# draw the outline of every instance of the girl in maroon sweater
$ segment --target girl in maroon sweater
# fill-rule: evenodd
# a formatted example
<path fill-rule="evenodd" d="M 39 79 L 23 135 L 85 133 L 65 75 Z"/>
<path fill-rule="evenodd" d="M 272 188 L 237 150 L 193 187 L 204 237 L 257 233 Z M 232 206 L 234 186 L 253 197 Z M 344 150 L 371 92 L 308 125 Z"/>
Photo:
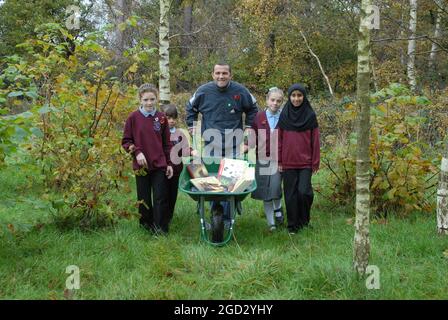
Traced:
<path fill-rule="evenodd" d="M 278 133 L 278 123 L 280 114 L 280 110 L 283 100 L 283 91 L 275 87 L 268 90 L 266 101 L 267 107 L 265 111 L 258 112 L 252 125 L 254 131 L 256 136 L 256 151 L 257 159 L 255 176 L 257 184 L 257 188 L 252 194 L 252 198 L 256 199 L 263 200 L 265 213 L 269 229 L 272 232 L 279 226 L 283 224 L 283 215 L 281 205 L 282 192 L 281 187 L 281 176 L 278 170 L 276 154 L 275 151 L 277 147 Z M 271 147 L 275 149 L 271 153 Z"/>
<path fill-rule="evenodd" d="M 139 201 L 139 212 L 141 216 L 140 221 L 141 226 L 153 232 L 167 233 L 170 220 L 168 202 L 168 181 L 173 175 L 173 171 L 170 160 L 170 153 L 172 145 L 170 141 L 170 133 L 168 123 L 165 114 L 156 110 L 158 95 L 158 91 L 153 85 L 145 84 L 139 88 L 139 97 L 141 105 L 138 110 L 131 113 L 126 121 L 122 141 L 122 145 L 125 150 L 133 155 L 133 168 L 136 172 L 137 193 L 137 197 Z"/>
<path fill-rule="evenodd" d="M 282 174 L 289 233 L 293 234 L 303 227 L 308 225 L 310 220 L 310 211 L 313 201 L 313 192 L 311 182 L 311 175 L 319 169 L 320 157 L 320 148 L 318 124 L 316 115 L 307 98 L 305 88 L 298 84 L 294 84 L 288 90 L 288 101 L 285 105 L 281 113 L 279 121 L 279 166 Z"/>

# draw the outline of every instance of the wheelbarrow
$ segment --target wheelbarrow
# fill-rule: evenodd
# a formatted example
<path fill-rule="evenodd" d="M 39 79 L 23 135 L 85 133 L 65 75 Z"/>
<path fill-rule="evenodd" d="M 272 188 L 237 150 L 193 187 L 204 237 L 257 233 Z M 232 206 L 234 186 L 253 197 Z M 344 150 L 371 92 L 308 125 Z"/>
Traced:
<path fill-rule="evenodd" d="M 190 181 L 190 176 L 185 166 L 192 160 L 190 159 L 184 166 L 179 179 L 179 189 L 195 201 L 197 201 L 197 212 L 200 218 L 200 231 L 201 239 L 207 243 L 214 246 L 223 246 L 229 242 L 233 234 L 233 229 L 237 213 L 241 215 L 242 211 L 241 202 L 252 192 L 257 188 L 255 179 L 251 185 L 242 192 L 238 193 L 227 192 L 205 192 L 196 190 Z M 207 220 L 205 203 L 210 201 L 229 202 L 230 210 L 230 224 L 226 228 L 224 224 L 222 211 L 211 211 Z M 217 176 L 221 158 L 204 158 L 202 160 L 210 176 Z"/>

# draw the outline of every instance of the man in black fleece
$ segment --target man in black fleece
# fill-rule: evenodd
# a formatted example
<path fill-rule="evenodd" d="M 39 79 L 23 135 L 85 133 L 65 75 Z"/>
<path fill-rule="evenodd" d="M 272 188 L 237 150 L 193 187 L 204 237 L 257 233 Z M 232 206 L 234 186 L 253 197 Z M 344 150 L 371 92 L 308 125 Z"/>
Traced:
<path fill-rule="evenodd" d="M 213 129 L 218 130 L 221 136 L 221 141 L 218 139 L 204 139 L 206 147 L 209 143 L 212 148 L 210 156 L 219 157 L 228 157 L 235 158 L 239 156 L 243 138 L 242 134 L 236 135 L 236 140 L 232 137 L 236 130 L 245 130 L 251 127 L 253 121 L 258 111 L 257 101 L 247 88 L 240 84 L 231 80 L 232 78 L 231 67 L 226 63 L 219 63 L 214 65 L 212 76 L 213 80 L 199 87 L 187 103 L 186 108 L 186 121 L 190 134 L 193 134 L 199 112 L 202 116 L 201 134 L 203 134 L 208 129 Z M 226 220 L 230 220 L 230 209 L 227 203 L 221 203 L 224 207 L 224 216 Z M 219 203 L 212 203 L 212 210 L 214 210 L 218 204 Z M 243 112 L 245 115 L 245 121 L 243 129 Z"/>

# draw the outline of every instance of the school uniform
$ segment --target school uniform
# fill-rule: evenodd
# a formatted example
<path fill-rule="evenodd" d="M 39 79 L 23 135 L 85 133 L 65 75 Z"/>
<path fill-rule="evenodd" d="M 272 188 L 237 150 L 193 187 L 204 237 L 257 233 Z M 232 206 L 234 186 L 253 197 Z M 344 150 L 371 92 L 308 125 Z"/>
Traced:
<path fill-rule="evenodd" d="M 314 196 L 311 181 L 312 172 L 318 170 L 320 162 L 320 146 L 318 125 L 316 116 L 307 98 L 305 89 L 301 86 L 296 84 L 290 87 L 288 91 L 288 101 L 282 111 L 279 122 L 279 144 L 278 148 L 279 156 L 279 164 L 282 169 L 283 188 L 285 195 L 285 201 L 289 231 L 294 233 L 310 223 L 310 213 Z M 304 95 L 302 104 L 298 107 L 294 107 L 290 101 L 292 92 L 298 90 Z"/>
<path fill-rule="evenodd" d="M 122 145 L 125 150 L 129 152 L 129 148 L 132 144 L 136 147 L 133 153 L 133 170 L 141 172 L 142 170 L 143 174 L 136 174 L 137 196 L 139 202 L 140 224 L 145 227 L 153 231 L 157 231 L 168 232 L 168 227 L 170 219 L 169 215 L 168 198 L 167 192 L 168 188 L 166 173 L 167 166 L 171 165 L 170 158 L 170 153 L 172 145 L 170 138 L 170 133 L 166 116 L 162 113 L 157 111 L 147 112 L 141 106 L 139 109 L 131 113 L 126 121 L 122 141 Z M 137 162 L 136 157 L 142 152 L 146 159 L 148 167 L 143 169 Z"/>
<path fill-rule="evenodd" d="M 252 194 L 252 198 L 260 200 L 267 200 L 280 199 L 282 195 L 281 186 L 281 177 L 277 169 L 279 167 L 272 162 L 277 162 L 277 158 L 274 159 L 274 152 L 271 159 L 271 142 L 273 138 L 278 138 L 278 133 L 274 131 L 277 127 L 279 112 L 277 117 L 273 116 L 271 121 L 273 128 L 271 129 L 271 125 L 268 120 L 268 114 L 271 118 L 271 113 L 268 111 L 259 112 L 255 118 L 253 125 L 253 129 L 255 130 L 257 143 L 256 152 L 257 158 L 255 174 L 257 185 L 257 189 Z M 270 174 L 264 174 L 260 175 L 260 169 L 263 168 L 265 172 Z M 270 171 L 269 168 L 273 168 Z"/>
<path fill-rule="evenodd" d="M 169 222 L 172 219 L 174 212 L 177 199 L 178 191 L 179 178 L 183 169 L 182 157 L 188 157 L 191 153 L 191 149 L 189 145 L 188 139 L 182 131 L 176 128 L 172 128 L 170 131 L 171 137 L 170 139 L 173 145 L 173 148 L 179 148 L 176 159 L 171 158 L 171 162 L 173 167 L 173 177 L 170 179 L 168 179 L 168 192 L 169 214 Z"/>
<path fill-rule="evenodd" d="M 281 175 L 278 170 L 278 157 L 276 152 L 271 152 L 271 146 L 276 150 L 278 145 L 278 124 L 280 111 L 273 115 L 268 108 L 266 111 L 258 112 L 252 125 L 256 135 L 256 152 L 257 158 L 255 170 L 255 176 L 257 184 L 257 188 L 252 194 L 252 198 L 264 201 L 265 213 L 269 227 L 275 227 L 274 214 L 277 218 L 278 223 L 283 223 L 281 204 L 282 191 L 281 184 Z"/>

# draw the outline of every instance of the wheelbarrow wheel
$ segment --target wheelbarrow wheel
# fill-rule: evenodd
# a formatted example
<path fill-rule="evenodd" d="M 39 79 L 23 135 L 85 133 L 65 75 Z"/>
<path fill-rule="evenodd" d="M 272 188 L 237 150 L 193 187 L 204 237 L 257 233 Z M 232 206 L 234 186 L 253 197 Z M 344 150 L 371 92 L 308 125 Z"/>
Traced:
<path fill-rule="evenodd" d="M 221 205 L 218 205 L 218 208 L 214 211 L 212 213 L 211 222 L 212 242 L 219 243 L 223 241 L 224 235 L 224 228 L 223 213 L 223 209 Z"/>

